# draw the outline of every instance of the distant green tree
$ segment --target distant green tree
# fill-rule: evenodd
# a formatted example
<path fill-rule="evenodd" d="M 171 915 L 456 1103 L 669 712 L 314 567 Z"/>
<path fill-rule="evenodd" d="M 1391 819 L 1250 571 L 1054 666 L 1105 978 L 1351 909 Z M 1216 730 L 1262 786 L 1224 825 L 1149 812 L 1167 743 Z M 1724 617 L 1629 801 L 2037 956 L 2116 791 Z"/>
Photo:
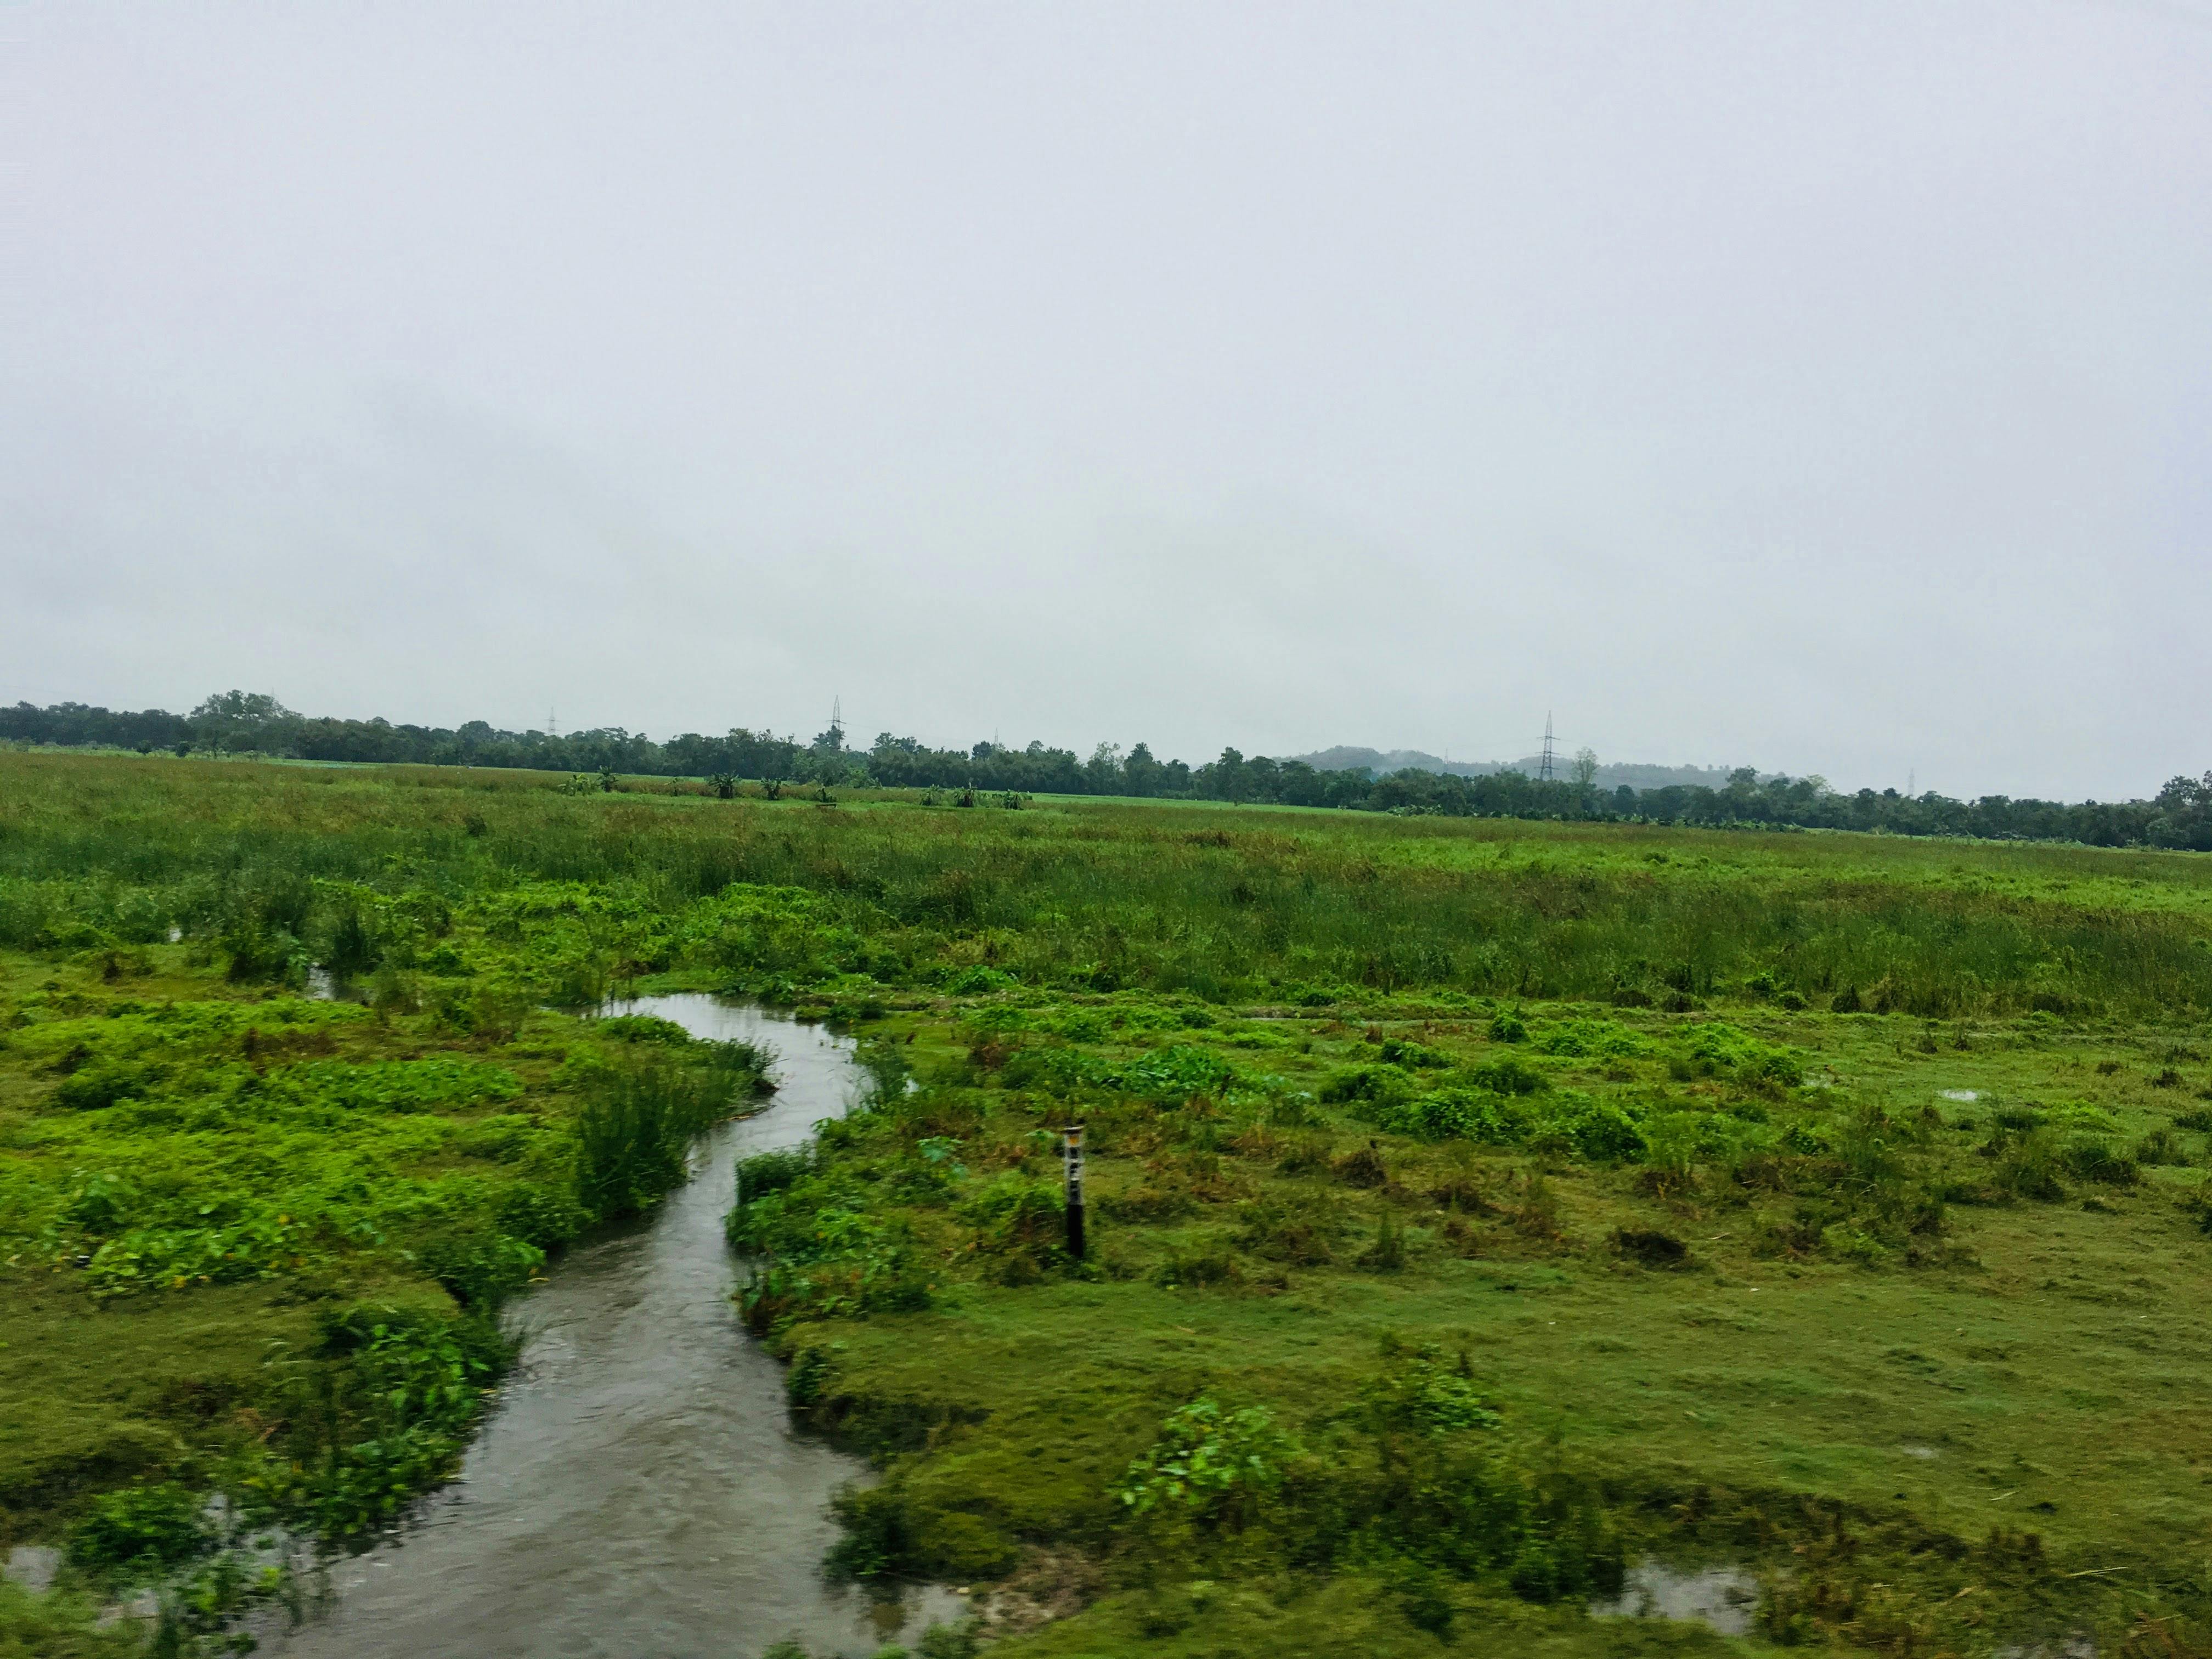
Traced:
<path fill-rule="evenodd" d="M 1085 768 L 1085 776 L 1092 793 L 1105 794 L 1120 793 L 1123 785 L 1124 771 L 1120 744 L 1101 742 L 1096 745 Z"/>
<path fill-rule="evenodd" d="M 1147 797 L 1161 793 L 1164 769 L 1146 743 L 1139 742 L 1132 747 L 1122 767 L 1123 787 L 1132 795 Z"/>

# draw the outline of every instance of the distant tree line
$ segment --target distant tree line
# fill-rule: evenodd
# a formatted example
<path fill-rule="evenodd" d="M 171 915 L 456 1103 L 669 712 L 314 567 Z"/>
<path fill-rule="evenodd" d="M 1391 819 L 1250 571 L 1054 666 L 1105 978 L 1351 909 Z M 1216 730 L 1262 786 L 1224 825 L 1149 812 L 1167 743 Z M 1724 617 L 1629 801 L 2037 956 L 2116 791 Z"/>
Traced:
<path fill-rule="evenodd" d="M 687 732 L 659 743 L 618 726 L 557 734 L 501 730 L 478 720 L 454 728 L 302 716 L 267 695 L 231 690 L 209 698 L 189 714 L 117 711 L 76 703 L 0 708 L 0 739 L 20 744 L 204 754 L 255 754 L 305 760 L 534 769 L 551 771 L 775 781 L 853 786 L 1192 799 L 1443 816 L 1653 822 L 1717 827 L 1790 827 L 2212 850 L 2212 775 L 2173 778 L 2149 801 L 2062 803 L 1988 795 L 1969 803 L 1933 793 L 1834 792 L 1820 778 L 1762 777 L 1754 768 L 1737 768 L 1723 787 L 1595 787 L 1595 757 L 1584 750 L 1567 779 L 1540 780 L 1515 770 L 1472 776 L 1419 771 L 1319 770 L 1304 762 L 1244 756 L 1232 747 L 1200 766 L 1156 757 L 1146 744 L 1099 744 L 1087 758 L 1034 741 L 1020 748 L 988 740 L 967 749 L 937 749 L 884 732 L 866 750 L 852 748 L 835 721 L 810 742 L 736 727 L 719 736 Z"/>

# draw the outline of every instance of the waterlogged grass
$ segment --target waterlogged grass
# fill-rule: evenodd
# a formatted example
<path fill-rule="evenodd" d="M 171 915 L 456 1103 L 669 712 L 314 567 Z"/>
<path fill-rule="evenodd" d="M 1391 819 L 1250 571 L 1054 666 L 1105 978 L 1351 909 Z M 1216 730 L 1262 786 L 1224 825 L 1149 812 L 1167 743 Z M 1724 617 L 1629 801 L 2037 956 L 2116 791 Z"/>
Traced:
<path fill-rule="evenodd" d="M 592 1224 L 647 1209 L 682 1176 L 684 1147 L 763 1085 L 763 1057 L 739 1045 L 702 1044 L 659 1020 L 586 1021 L 536 1011 L 526 985 L 426 1002 L 417 979 L 374 985 L 374 1005 L 296 995 L 287 950 L 241 975 L 236 951 L 185 939 L 113 949 L 16 951 L 0 958 L 0 1543 L 40 1538 L 68 1547 L 70 1593 L 161 1586 L 162 1642 L 213 1640 L 237 1610 L 285 1589 L 248 1543 L 272 1527 L 338 1540 L 388 1516 L 451 1474 L 511 1353 L 495 1321 L 499 1305 Z M 414 936 L 381 920 L 380 957 L 407 950 L 432 961 L 456 926 L 441 914 Z M 66 1596 L 16 1620 L 27 1631 L 65 1620 Z"/>
<path fill-rule="evenodd" d="M 269 971 L 336 950 L 346 884 L 378 908 L 371 927 L 416 927 L 437 904 L 527 880 L 585 884 L 612 907 L 568 918 L 560 972 L 544 988 L 580 1002 L 624 965 L 664 966 L 686 953 L 626 930 L 635 906 L 661 918 L 738 883 L 817 896 L 806 923 L 851 934 L 811 951 L 769 919 L 732 919 L 711 964 L 768 987 L 807 985 L 828 968 L 907 982 L 923 969 L 979 966 L 1045 983 L 1188 992 L 1206 998 L 1450 986 L 1476 994 L 1646 1000 L 1728 998 L 1757 980 L 1818 1002 L 1845 991 L 1871 1007 L 1938 1017 L 2027 1012 L 2142 1016 L 2212 1006 L 2212 875 L 2194 856 L 1809 834 L 1768 835 L 1088 802 L 965 809 L 898 800 L 737 802 L 651 794 L 565 795 L 529 774 L 301 769 L 11 755 L 0 757 L 0 942 L 149 942 L 177 925 Z M 524 911 L 512 924 L 544 933 L 545 917 Z"/>
<path fill-rule="evenodd" d="M 568 793 L 530 775 L 292 769 L 0 755 L 0 1495 L 10 1537 L 75 1538 L 88 1579 L 111 1583 L 143 1493 L 219 1489 L 343 1530 L 441 1478 L 503 1361 L 489 1311 L 593 1221 L 647 1206 L 676 1175 L 684 1139 L 750 1085 L 751 1059 L 702 1049 L 657 1022 L 574 1018 L 614 990 L 696 988 L 767 997 L 852 1022 L 877 1087 L 811 1154 L 749 1163 L 730 1234 L 758 1263 L 742 1312 L 788 1357 L 794 1410 L 886 1462 L 884 1483 L 845 1500 L 838 1570 L 997 1585 L 988 1629 L 1014 1653 L 1758 1651 L 1765 1644 L 1965 1654 L 2087 1630 L 2142 1652 L 2198 1651 L 2212 1537 L 2207 1407 L 2212 862 L 2183 854 L 1422 819 L 1091 801 L 1006 806 Z M 1762 1583 L 1751 1637 L 1584 1617 L 1584 1602 L 1651 1554 L 1744 1565 Z M 1090 1124 L 1091 1259 L 1064 1259 L 1054 1130 Z M 356 1000 L 302 994 L 328 971 Z"/>
<path fill-rule="evenodd" d="M 750 1295 L 793 1360 L 792 1395 L 803 1417 L 887 1458 L 888 1480 L 852 1501 L 850 1569 L 1013 1580 L 1064 1549 L 1097 1563 L 1097 1605 L 1007 1652 L 1202 1652 L 1235 1631 L 1289 1651 L 1410 1651 L 1443 1625 L 1472 1651 L 1522 1641 L 1626 1651 L 1658 1637 L 1557 1616 L 1645 1552 L 1741 1561 L 1765 1574 L 1759 1641 L 1833 1641 L 1887 1651 L 1972 1651 L 2084 1626 L 2121 1639 L 2142 1620 L 2201 1617 L 2203 1543 L 2212 1534 L 2210 1383 L 2212 1247 L 2199 1220 L 2212 1071 L 2183 1026 L 2083 1035 L 2045 1015 L 1998 1026 L 1739 1010 L 1730 1017 L 1420 1000 L 1263 1018 L 1128 994 L 1000 1001 L 884 1041 L 925 1082 L 831 1130 L 812 1168 L 739 1210 L 773 1209 L 752 1243 L 811 1237 L 810 1272 L 836 1284 L 838 1247 L 804 1223 L 810 1199 L 862 1218 L 927 1273 L 929 1310 L 906 1314 L 840 1299 L 818 1318 L 770 1268 Z M 1276 1468 L 1235 1495 L 1233 1516 L 1116 1498 L 1164 1455 L 1191 1467 L 1177 1419 L 1196 1402 L 1224 1417 L 1263 1412 Z M 1050 1126 L 1088 1120 L 1093 1257 L 1079 1270 L 1039 1237 L 994 1230 L 980 1199 L 1022 1182 L 1051 1190 Z M 1463 1390 L 1464 1425 L 1417 1432 L 1386 1419 L 1411 1366 Z M 1546 1491 L 1589 1496 L 1544 1523 Z"/>

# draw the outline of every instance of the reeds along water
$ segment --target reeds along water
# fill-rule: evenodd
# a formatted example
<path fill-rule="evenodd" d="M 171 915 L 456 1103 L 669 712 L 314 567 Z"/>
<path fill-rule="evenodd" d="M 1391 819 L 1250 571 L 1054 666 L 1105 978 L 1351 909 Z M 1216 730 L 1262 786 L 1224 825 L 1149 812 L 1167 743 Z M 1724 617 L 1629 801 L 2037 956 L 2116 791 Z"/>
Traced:
<path fill-rule="evenodd" d="M 0 759 L 0 945 L 143 945 L 179 928 L 258 973 L 281 978 L 302 939 L 359 957 L 377 950 L 376 924 L 344 890 L 429 892 L 454 905 L 528 880 L 599 883 L 641 911 L 670 917 L 736 882 L 805 890 L 820 898 L 807 928 L 842 927 L 863 942 L 866 971 L 891 980 L 975 957 L 1025 981 L 1250 999 L 1449 988 L 1473 994 L 1681 1006 L 1751 995 L 1820 1000 L 1929 1018 L 2044 1011 L 2138 1016 L 2212 1008 L 2212 866 L 2186 854 L 1904 841 L 1089 803 L 1013 813 L 959 812 L 907 803 L 835 814 L 750 800 L 564 795 L 533 775 L 401 774 L 14 754 Z M 593 989 L 621 963 L 611 954 L 576 965 Z M 738 954 L 705 959 L 738 973 L 785 969 Z"/>
<path fill-rule="evenodd" d="M 769 1085 L 769 1057 L 750 1043 L 731 1042 L 712 1044 L 704 1061 L 683 1061 L 651 1055 L 597 1079 L 576 1119 L 579 1195 L 602 1218 L 617 1218 L 647 1211 L 683 1180 L 689 1148 L 694 1139 Z"/>

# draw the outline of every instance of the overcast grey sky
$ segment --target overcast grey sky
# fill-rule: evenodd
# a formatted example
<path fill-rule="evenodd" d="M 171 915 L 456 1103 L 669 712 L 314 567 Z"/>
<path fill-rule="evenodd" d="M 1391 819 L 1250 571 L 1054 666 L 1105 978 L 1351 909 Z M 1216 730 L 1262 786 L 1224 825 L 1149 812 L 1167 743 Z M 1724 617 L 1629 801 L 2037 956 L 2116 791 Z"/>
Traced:
<path fill-rule="evenodd" d="M 2212 762 L 2212 3 L 2142 0 L 1693 4 L 90 5 L 6 7 L 0 404 L 0 698 L 186 707 L 215 688 L 270 690 L 303 710 L 522 725 L 817 731 L 838 694 L 856 737 L 1146 741 L 1187 758 L 1361 743 L 1501 758 L 1532 750 L 1550 708 L 1564 742 L 1618 760 L 1751 763 L 1839 783 L 2115 798 Z"/>

